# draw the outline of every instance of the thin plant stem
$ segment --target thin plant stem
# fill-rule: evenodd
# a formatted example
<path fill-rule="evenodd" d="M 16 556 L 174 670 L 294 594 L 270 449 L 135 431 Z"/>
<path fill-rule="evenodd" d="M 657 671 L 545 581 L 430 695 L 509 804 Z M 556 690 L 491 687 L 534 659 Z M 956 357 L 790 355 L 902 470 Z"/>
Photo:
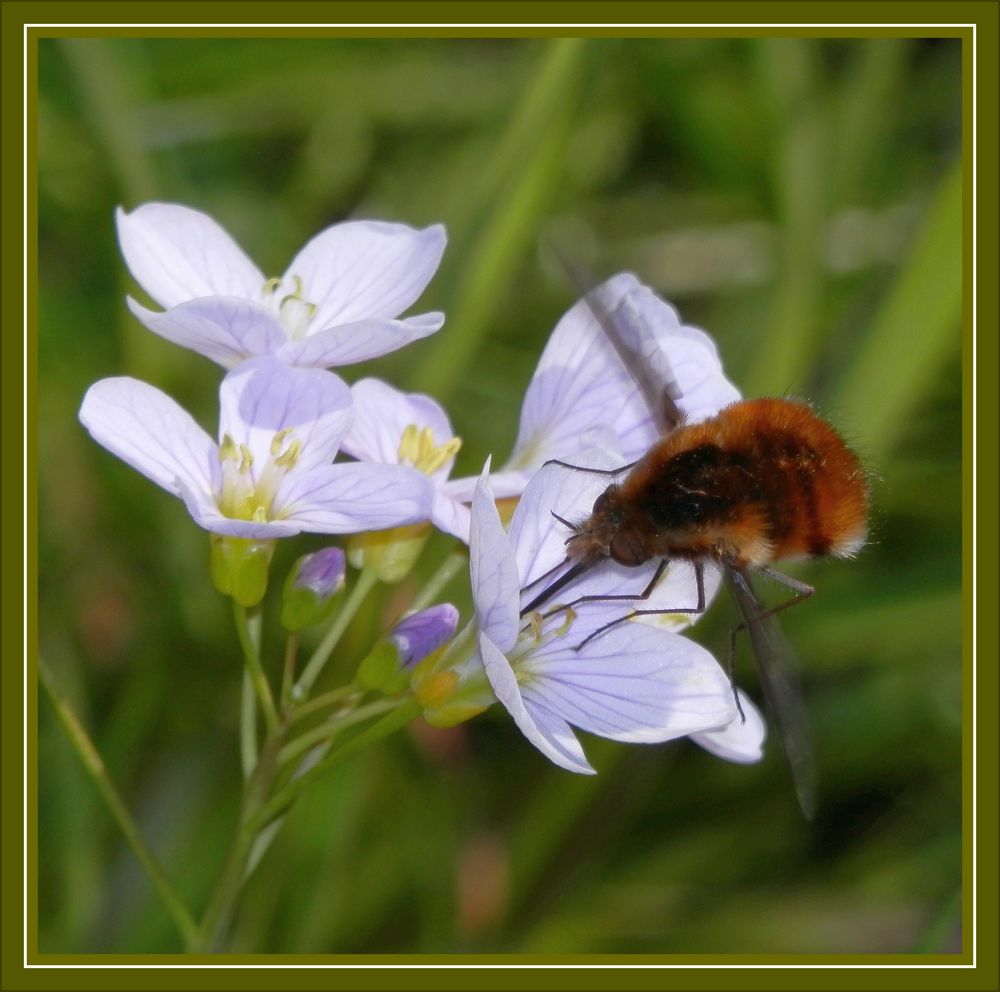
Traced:
<path fill-rule="evenodd" d="M 92 779 L 177 928 L 187 948 L 193 949 L 199 937 L 198 927 L 157 860 L 140 835 L 138 828 L 110 778 L 99 754 L 82 724 L 56 686 L 51 673 L 43 660 L 39 657 L 38 668 L 40 680 L 54 708 L 59 721 L 85 769 Z"/>
<path fill-rule="evenodd" d="M 255 769 L 245 786 L 239 824 L 218 881 L 210 899 L 197 934 L 195 949 L 204 953 L 217 949 L 223 937 L 247 875 L 246 868 L 258 830 L 252 823 L 258 810 L 266 803 L 277 771 L 277 757 L 284 739 L 283 734 L 279 732 L 269 736 L 265 742 Z"/>
<path fill-rule="evenodd" d="M 399 701 L 382 699 L 327 721 L 301 734 L 284 747 L 278 757 L 278 762 L 281 767 L 321 743 L 330 740 L 342 730 L 394 709 L 399 705 Z"/>
<path fill-rule="evenodd" d="M 242 681 L 240 719 L 240 750 L 241 764 L 244 780 L 248 779 L 257 761 L 256 699 L 253 684 L 248 669 L 244 668 Z"/>
<path fill-rule="evenodd" d="M 446 557 L 409 606 L 410 611 L 415 611 L 423 609 L 431 604 L 446 585 L 461 571 L 468 566 L 468 556 L 464 545 L 460 545 Z"/>
<path fill-rule="evenodd" d="M 261 666 L 259 648 L 259 627 L 255 628 L 247 613 L 247 609 L 234 601 L 234 618 L 241 646 L 243 650 L 246 667 L 251 679 L 267 725 L 269 733 L 273 733 L 278 729 L 279 721 L 270 687 Z"/>
<path fill-rule="evenodd" d="M 292 692 L 292 699 L 304 699 L 315 682 L 347 627 L 370 592 L 379 581 L 373 571 L 365 569 L 361 571 L 349 596 L 318 647 L 310 658 Z"/>
<path fill-rule="evenodd" d="M 299 644 L 299 636 L 297 632 L 291 632 L 287 638 L 280 698 L 282 708 L 285 709 L 291 701 L 292 689 L 294 682 L 296 662 Z"/>
<path fill-rule="evenodd" d="M 420 706 L 410 697 L 395 701 L 395 708 L 373 725 L 329 753 L 318 763 L 275 793 L 253 816 L 248 825 L 256 833 L 262 830 L 273 820 L 284 813 L 294 800 L 316 780 L 350 756 L 399 729 L 414 719 L 420 712 Z"/>
<path fill-rule="evenodd" d="M 291 711 L 288 717 L 289 723 L 294 723 L 325 708 L 338 704 L 354 696 L 360 697 L 362 692 L 354 682 L 347 685 L 331 690 L 312 699 Z"/>

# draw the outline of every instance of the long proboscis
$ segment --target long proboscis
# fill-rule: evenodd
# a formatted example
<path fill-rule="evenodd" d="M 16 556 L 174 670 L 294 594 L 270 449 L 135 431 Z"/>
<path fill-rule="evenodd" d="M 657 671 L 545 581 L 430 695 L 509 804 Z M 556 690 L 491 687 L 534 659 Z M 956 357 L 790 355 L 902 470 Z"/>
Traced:
<path fill-rule="evenodd" d="M 553 596 L 568 585 L 580 575 L 594 565 L 596 561 L 578 561 L 570 567 L 566 572 L 547 586 L 526 606 L 520 612 L 520 616 L 523 617 L 545 603 Z"/>

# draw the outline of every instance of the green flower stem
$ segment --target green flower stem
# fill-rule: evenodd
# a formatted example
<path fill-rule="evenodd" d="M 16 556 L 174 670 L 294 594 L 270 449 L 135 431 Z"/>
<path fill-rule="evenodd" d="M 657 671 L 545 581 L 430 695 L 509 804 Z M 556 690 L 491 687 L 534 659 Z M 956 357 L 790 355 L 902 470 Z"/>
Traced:
<path fill-rule="evenodd" d="M 313 767 L 287 784 L 262 806 L 247 825 L 255 834 L 265 828 L 277 817 L 283 814 L 295 799 L 317 779 L 347 758 L 406 725 L 420 713 L 420 706 L 410 696 L 394 701 L 394 709 L 376 723 L 329 753 Z"/>
<path fill-rule="evenodd" d="M 297 632 L 291 632 L 287 638 L 280 700 L 283 709 L 287 708 L 291 700 L 292 689 L 294 683 L 295 667 L 299 644 L 299 636 Z"/>
<path fill-rule="evenodd" d="M 249 778 L 257 762 L 257 756 L 256 699 L 252 680 L 248 670 L 244 668 L 242 681 L 240 719 L 240 750 L 241 764 L 244 780 Z"/>
<path fill-rule="evenodd" d="M 259 616 L 249 617 L 247 609 L 234 601 L 234 618 L 241 646 L 243 650 L 246 669 L 249 674 L 266 721 L 268 732 L 272 734 L 278 729 L 279 721 L 272 694 L 268 683 L 261 666 L 259 648 Z"/>
<path fill-rule="evenodd" d="M 283 766 L 319 744 L 330 740 L 342 730 L 394 709 L 399 705 L 399 701 L 382 699 L 331 719 L 305 732 L 285 746 L 279 754 L 278 759 L 279 766 Z"/>
<path fill-rule="evenodd" d="M 315 682 L 347 627 L 378 580 L 373 571 L 365 569 L 360 574 L 348 598 L 320 644 L 307 663 L 303 672 L 292 691 L 292 699 L 304 699 Z"/>
<path fill-rule="evenodd" d="M 39 657 L 38 668 L 40 680 L 54 708 L 61 725 L 84 767 L 93 780 L 122 832 L 174 922 L 188 950 L 195 948 L 199 934 L 197 925 L 154 856 L 143 840 L 136 825 L 111 780 L 101 758 L 83 726 L 55 685 L 51 673 L 43 660 Z"/>
<path fill-rule="evenodd" d="M 409 606 L 409 611 L 415 611 L 423 609 L 431 604 L 442 590 L 459 572 L 468 567 L 468 555 L 464 544 L 459 544 L 444 560 Z"/>
<path fill-rule="evenodd" d="M 331 690 L 312 699 L 289 712 L 288 719 L 290 723 L 294 723 L 325 708 L 335 705 L 349 699 L 353 696 L 361 697 L 362 691 L 354 682 L 350 684 Z"/>
<path fill-rule="evenodd" d="M 247 875 L 246 868 L 259 829 L 253 823 L 257 813 L 267 801 L 277 770 L 277 757 L 285 738 L 280 732 L 267 737 L 253 773 L 246 784 L 240 815 L 240 822 L 221 874 L 210 899 L 197 934 L 193 950 L 204 953 L 217 950 L 222 940 Z"/>

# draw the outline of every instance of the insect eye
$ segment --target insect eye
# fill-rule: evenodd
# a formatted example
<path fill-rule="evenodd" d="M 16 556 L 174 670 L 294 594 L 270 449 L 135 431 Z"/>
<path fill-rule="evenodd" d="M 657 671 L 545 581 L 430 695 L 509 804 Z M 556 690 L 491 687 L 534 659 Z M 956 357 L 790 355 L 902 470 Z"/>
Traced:
<path fill-rule="evenodd" d="M 645 554 L 639 543 L 624 532 L 620 531 L 615 534 L 610 543 L 609 550 L 610 557 L 618 563 L 628 567 L 636 567 L 643 564 L 648 560 L 649 556 Z"/>

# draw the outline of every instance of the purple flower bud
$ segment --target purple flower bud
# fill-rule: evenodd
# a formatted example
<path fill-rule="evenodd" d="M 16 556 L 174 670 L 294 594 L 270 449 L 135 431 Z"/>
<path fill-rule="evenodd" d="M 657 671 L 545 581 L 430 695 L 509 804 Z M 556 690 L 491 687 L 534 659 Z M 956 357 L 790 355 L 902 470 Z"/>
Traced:
<path fill-rule="evenodd" d="M 344 552 L 338 547 L 332 546 L 302 557 L 293 585 L 300 589 L 309 589 L 322 598 L 328 597 L 338 591 L 344 582 L 346 566 Z"/>
<path fill-rule="evenodd" d="M 336 594 L 343 588 L 345 581 L 345 554 L 339 547 L 328 547 L 299 559 L 293 567 L 285 583 L 282 607 L 282 624 L 288 631 L 297 631 L 305 627 L 321 623 L 331 616 L 336 604 Z"/>
<path fill-rule="evenodd" d="M 399 663 L 403 668 L 410 668 L 447 642 L 453 635 L 456 629 L 459 617 L 458 610 L 453 605 L 445 603 L 434 606 L 406 617 L 398 623 L 388 635 L 387 640 L 395 646 L 398 653 Z"/>

